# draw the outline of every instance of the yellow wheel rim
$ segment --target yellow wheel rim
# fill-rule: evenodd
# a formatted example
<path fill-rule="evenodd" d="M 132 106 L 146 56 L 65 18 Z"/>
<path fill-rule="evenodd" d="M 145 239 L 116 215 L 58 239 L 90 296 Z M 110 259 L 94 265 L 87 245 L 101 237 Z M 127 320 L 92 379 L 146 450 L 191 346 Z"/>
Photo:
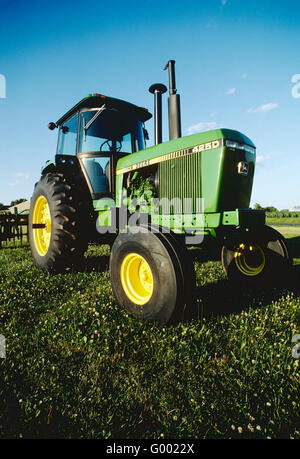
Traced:
<path fill-rule="evenodd" d="M 42 195 L 38 197 L 35 203 L 33 213 L 33 225 L 41 225 L 41 228 L 33 228 L 33 238 L 35 247 L 37 251 L 40 256 L 45 256 L 48 250 L 50 244 L 51 234 L 51 217 L 50 210 L 47 199 Z"/>
<path fill-rule="evenodd" d="M 134 303 L 138 305 L 145 305 L 150 299 L 153 292 L 153 278 L 151 268 L 145 259 L 140 255 L 136 253 L 129 253 L 124 259 L 121 266 L 121 284 L 128 298 Z"/>
<path fill-rule="evenodd" d="M 265 254 L 261 247 L 254 245 L 250 245 L 248 246 L 244 244 L 240 244 L 235 253 L 235 261 L 236 265 L 240 272 L 246 276 L 256 276 L 260 274 L 264 268 L 266 263 Z"/>

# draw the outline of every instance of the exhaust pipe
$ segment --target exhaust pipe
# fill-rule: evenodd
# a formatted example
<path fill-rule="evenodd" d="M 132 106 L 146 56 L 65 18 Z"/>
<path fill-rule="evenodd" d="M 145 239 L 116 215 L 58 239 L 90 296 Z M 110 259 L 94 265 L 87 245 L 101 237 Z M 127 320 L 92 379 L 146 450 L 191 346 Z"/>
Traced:
<path fill-rule="evenodd" d="M 177 93 L 175 82 L 175 60 L 169 60 L 163 70 L 169 69 L 169 94 L 168 103 L 169 125 L 169 138 L 170 140 L 178 138 L 182 136 L 181 131 L 181 124 L 180 101 L 180 97 Z"/>
<path fill-rule="evenodd" d="M 164 85 L 159 83 L 157 83 L 150 86 L 149 91 L 150 93 L 154 94 L 154 100 L 155 98 L 154 104 L 155 108 L 154 109 L 155 113 L 154 118 L 154 129 L 155 141 L 155 145 L 162 143 L 162 94 L 166 92 L 168 88 Z"/>

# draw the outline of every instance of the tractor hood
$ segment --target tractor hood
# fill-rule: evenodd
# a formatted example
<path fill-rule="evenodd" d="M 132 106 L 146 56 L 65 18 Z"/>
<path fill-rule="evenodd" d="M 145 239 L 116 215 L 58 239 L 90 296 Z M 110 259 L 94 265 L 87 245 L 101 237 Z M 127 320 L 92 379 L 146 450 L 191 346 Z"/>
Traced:
<path fill-rule="evenodd" d="M 118 161 L 116 174 L 120 175 L 135 171 L 139 172 L 147 178 L 147 169 L 153 173 L 156 169 L 156 175 L 158 179 L 157 192 L 160 199 L 169 202 L 177 199 L 179 203 L 174 212 L 179 214 L 183 213 L 182 204 L 186 198 L 191 199 L 191 213 L 199 213 L 199 199 L 203 200 L 203 211 L 207 213 L 215 213 L 249 207 L 253 182 L 256 154 L 255 146 L 248 137 L 237 131 L 226 129 L 219 129 L 175 139 L 124 157 Z M 163 214 L 167 213 L 168 209 L 162 209 Z"/>
<path fill-rule="evenodd" d="M 117 164 L 117 174 L 123 173 L 153 164 L 179 157 L 181 155 L 188 155 L 196 152 L 210 150 L 224 145 L 225 140 L 229 140 L 237 142 L 240 144 L 245 144 L 255 149 L 255 146 L 251 140 L 246 136 L 238 131 L 222 128 L 197 134 L 182 137 L 168 141 L 127 156 L 119 160 Z"/>

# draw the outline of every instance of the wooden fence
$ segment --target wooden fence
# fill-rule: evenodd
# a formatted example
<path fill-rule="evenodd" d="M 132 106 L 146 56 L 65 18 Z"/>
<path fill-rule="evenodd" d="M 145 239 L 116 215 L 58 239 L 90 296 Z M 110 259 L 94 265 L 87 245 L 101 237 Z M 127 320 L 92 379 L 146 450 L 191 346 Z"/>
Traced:
<path fill-rule="evenodd" d="M 2 214 L 0 217 L 0 249 L 2 248 L 4 243 L 8 246 L 12 246 L 23 245 L 28 242 L 28 214 Z"/>

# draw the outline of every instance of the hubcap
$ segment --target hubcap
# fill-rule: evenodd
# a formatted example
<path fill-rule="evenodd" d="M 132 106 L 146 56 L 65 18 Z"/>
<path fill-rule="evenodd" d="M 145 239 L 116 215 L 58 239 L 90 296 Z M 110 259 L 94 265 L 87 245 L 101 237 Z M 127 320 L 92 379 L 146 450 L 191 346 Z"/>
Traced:
<path fill-rule="evenodd" d="M 33 228 L 33 238 L 35 247 L 37 251 L 40 256 L 45 256 L 48 250 L 50 244 L 51 234 L 51 217 L 50 210 L 47 199 L 41 194 L 36 201 L 33 212 L 33 225 L 41 225 L 41 228 Z"/>
<path fill-rule="evenodd" d="M 265 258 L 265 254 L 261 247 L 253 244 L 251 245 L 240 244 L 235 253 L 235 261 L 236 265 L 240 272 L 246 276 L 256 276 L 260 274 L 264 268 L 266 262 Z"/>
<path fill-rule="evenodd" d="M 121 284 L 128 298 L 134 303 L 138 305 L 145 305 L 150 299 L 153 292 L 153 278 L 151 268 L 145 259 L 140 255 L 136 253 L 129 253 L 124 259 L 121 266 Z"/>

